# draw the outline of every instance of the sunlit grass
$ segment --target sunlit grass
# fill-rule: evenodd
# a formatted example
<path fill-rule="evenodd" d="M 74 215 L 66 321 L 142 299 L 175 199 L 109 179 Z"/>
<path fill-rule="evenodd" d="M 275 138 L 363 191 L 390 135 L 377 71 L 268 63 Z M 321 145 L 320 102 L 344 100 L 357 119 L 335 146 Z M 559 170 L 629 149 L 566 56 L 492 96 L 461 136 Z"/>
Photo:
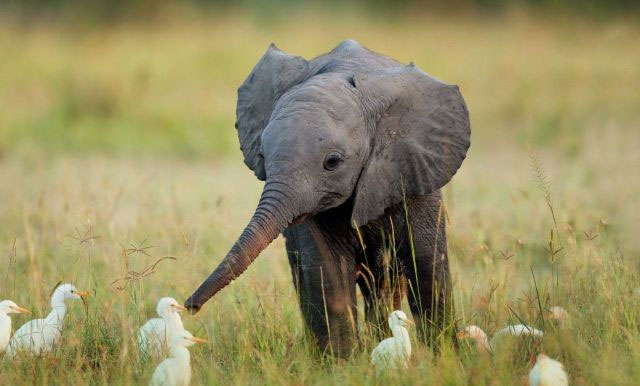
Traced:
<path fill-rule="evenodd" d="M 87 315 L 78 301 L 66 321 L 64 345 L 55 354 L 33 361 L 25 358 L 1 364 L 0 382 L 22 384 L 47 384 L 53 382 L 115 384 L 146 383 L 156 363 L 139 360 L 134 339 L 137 328 L 155 312 L 156 299 L 167 294 L 183 301 L 225 253 L 250 216 L 261 186 L 238 160 L 204 162 L 200 161 L 122 159 L 94 157 L 61 157 L 48 164 L 32 160 L 29 166 L 20 159 L 7 159 L 0 169 L 14 184 L 0 188 L 0 200 L 13 203 L 2 208 L 0 237 L 4 265 L 2 295 L 29 306 L 39 316 L 48 311 L 48 292 L 60 278 L 92 291 Z M 511 165 L 501 164 L 505 174 L 479 182 L 484 167 L 470 163 L 458 177 L 448 198 L 451 223 L 448 227 L 457 312 L 461 324 L 476 323 L 491 333 L 508 323 L 527 322 L 542 329 L 538 298 L 544 308 L 561 304 L 572 316 L 571 328 L 561 330 L 546 324 L 547 336 L 539 349 L 564 362 L 575 384 L 633 384 L 640 370 L 636 364 L 640 357 L 640 299 L 634 292 L 638 276 L 637 249 L 618 230 L 634 226 L 615 217 L 600 218 L 601 207 L 624 205 L 613 197 L 599 196 L 604 186 L 591 186 L 591 193 L 575 194 L 583 185 L 572 181 L 555 180 L 568 172 L 562 165 L 543 171 L 554 177 L 551 189 L 561 234 L 555 236 L 556 248 L 564 248 L 552 260 L 547 249 L 553 222 L 525 155 Z M 209 338 L 211 345 L 193 349 L 194 381 L 204 384 L 254 383 L 289 384 L 377 383 L 367 357 L 375 342 L 363 335 L 364 347 L 348 361 L 322 361 L 305 335 L 281 239 L 276 240 L 241 279 L 213 299 L 197 317 L 184 316 L 185 325 L 197 335 Z M 469 384 L 521 384 L 528 370 L 532 347 L 506 346 L 488 358 L 463 345 L 459 354 L 446 344 L 438 355 L 418 344 L 412 331 L 415 349 L 410 372 L 386 381 L 394 383 Z M 152 274 L 124 285 L 115 281 L 131 271 L 140 272 L 163 256 L 176 257 L 159 263 Z M 500 156 L 487 154 L 482 158 L 487 165 L 500 164 Z M 26 316 L 16 316 L 14 324 L 24 323 Z M 495 204 L 504 193 L 507 204 Z M 619 195 L 631 194 L 621 187 Z M 608 365 L 593 367 L 596 362 Z"/>
<path fill-rule="evenodd" d="M 471 151 L 461 170 L 444 191 L 457 316 L 460 325 L 474 323 L 492 333 L 504 325 L 522 320 L 542 329 L 540 306 L 562 305 L 572 316 L 571 326 L 564 330 L 547 323 L 541 350 L 564 363 L 574 385 L 634 385 L 640 374 L 640 298 L 638 292 L 640 245 L 637 236 L 638 190 L 640 93 L 639 51 L 634 49 L 640 29 L 626 20 L 594 24 L 578 20 L 545 21 L 516 14 L 496 19 L 448 18 L 424 15 L 401 19 L 377 20 L 350 15 L 304 15 L 275 23 L 232 14 L 206 19 L 195 17 L 142 26 L 130 24 L 84 30 L 45 23 L 27 31 L 0 23 L 0 45 L 3 61 L 0 71 L 0 227 L 0 298 L 11 298 L 40 316 L 48 312 L 50 288 L 61 279 L 92 291 L 87 313 L 79 301 L 71 305 L 64 332 L 64 344 L 54 354 L 35 360 L 0 361 L 0 384 L 147 384 L 156 363 L 140 361 L 135 344 L 136 329 L 154 313 L 158 298 L 167 295 L 183 301 L 226 253 L 254 210 L 262 186 L 242 163 L 234 131 L 235 90 L 271 40 L 287 51 L 311 57 L 332 48 L 340 40 L 348 36 L 404 62 L 414 61 L 427 72 L 460 85 L 471 112 L 473 135 Z M 463 343 L 459 351 L 446 344 L 437 355 L 415 341 L 410 371 L 395 378 L 376 381 L 367 356 L 376 341 L 364 334 L 362 349 L 346 362 L 319 358 L 303 328 L 282 239 L 277 239 L 243 276 L 209 302 L 197 317 L 182 316 L 187 328 L 212 343 L 191 349 L 195 384 L 492 384 L 525 384 L 532 347 L 506 346 L 485 357 Z M 542 192 L 529 154 L 535 154 L 540 172 L 551 184 Z M 545 195 L 551 197 L 557 225 L 553 221 Z M 26 322 L 27 316 L 16 315 L 14 327 Z M 161 260 L 151 272 L 147 268 L 166 255 L 176 258 Z M 552 228 L 554 252 L 549 251 Z"/>

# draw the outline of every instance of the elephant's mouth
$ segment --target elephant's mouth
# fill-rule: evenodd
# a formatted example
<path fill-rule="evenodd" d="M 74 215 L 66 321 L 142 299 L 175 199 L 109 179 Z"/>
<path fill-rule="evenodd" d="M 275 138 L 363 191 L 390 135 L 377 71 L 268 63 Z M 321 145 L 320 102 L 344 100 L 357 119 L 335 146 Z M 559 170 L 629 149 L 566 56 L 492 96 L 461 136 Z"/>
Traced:
<path fill-rule="evenodd" d="M 310 213 L 306 213 L 301 215 L 300 215 L 293 219 L 290 224 L 295 225 L 301 224 L 303 222 L 311 215 Z"/>

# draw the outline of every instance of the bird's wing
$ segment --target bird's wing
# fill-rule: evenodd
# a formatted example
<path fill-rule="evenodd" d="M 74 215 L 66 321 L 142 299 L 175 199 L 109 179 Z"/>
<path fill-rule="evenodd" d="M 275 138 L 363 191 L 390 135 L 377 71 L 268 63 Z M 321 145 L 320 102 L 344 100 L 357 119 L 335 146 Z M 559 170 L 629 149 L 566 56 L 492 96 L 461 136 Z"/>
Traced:
<path fill-rule="evenodd" d="M 34 319 L 24 324 L 18 329 L 15 332 L 11 340 L 17 344 L 23 344 L 29 342 L 36 336 L 41 336 L 45 323 L 44 319 Z"/>
<path fill-rule="evenodd" d="M 539 330 L 534 328 L 533 330 L 532 328 L 531 335 L 532 335 L 537 338 L 542 338 L 544 335 L 543 331 Z"/>
<path fill-rule="evenodd" d="M 519 325 L 509 326 L 505 328 L 509 334 L 516 336 L 532 336 L 538 338 L 543 336 L 543 332 L 534 328 L 533 327 L 521 324 L 517 324 Z"/>
<path fill-rule="evenodd" d="M 47 351 L 51 351 L 58 341 L 62 334 L 62 324 L 46 324 L 42 326 L 42 334 L 44 346 L 43 348 Z"/>
<path fill-rule="evenodd" d="M 44 319 L 34 319 L 27 322 L 20 327 L 15 332 L 13 336 L 16 337 L 28 336 L 30 334 L 41 331 L 44 324 Z"/>
<path fill-rule="evenodd" d="M 559 362 L 555 360 L 548 358 L 543 362 L 539 364 L 539 386 L 547 386 L 545 385 L 553 386 L 568 386 L 568 377 L 564 369 L 564 366 Z"/>
<path fill-rule="evenodd" d="M 516 325 L 510 325 L 501 329 L 494 334 L 490 342 L 490 346 L 494 348 L 498 341 L 503 337 L 508 336 L 521 337 L 525 336 L 529 336 L 533 337 L 537 339 L 542 338 L 544 334 L 543 331 L 534 328 L 523 324 Z"/>
<path fill-rule="evenodd" d="M 371 357 L 371 362 L 376 368 L 380 372 L 386 369 L 397 369 L 398 367 L 407 368 L 408 353 L 402 342 L 400 342 L 393 338 L 387 338 L 381 342 L 372 352 Z"/>
<path fill-rule="evenodd" d="M 154 354 L 161 353 L 162 349 L 168 345 L 167 338 L 167 329 L 164 320 L 158 318 L 149 319 L 138 331 L 138 342 L 141 353 L 145 354 L 152 353 Z"/>
<path fill-rule="evenodd" d="M 46 345 L 46 338 L 43 334 L 43 330 L 46 329 L 45 320 L 43 319 L 34 319 L 22 325 L 13 335 L 7 348 L 7 354 L 11 356 L 15 355 L 20 350 L 28 350 L 31 352 L 40 352 Z"/>
<path fill-rule="evenodd" d="M 164 338 L 166 334 L 166 324 L 164 320 L 159 318 L 154 318 L 149 320 L 139 329 L 139 335 L 149 338 L 149 337 L 158 338 Z"/>
<path fill-rule="evenodd" d="M 166 363 L 162 362 L 155 369 L 150 382 L 150 386 L 161 386 L 166 384 L 165 381 L 167 379 L 166 374 Z"/>
<path fill-rule="evenodd" d="M 387 338 L 379 343 L 372 352 L 371 357 L 371 361 L 374 365 L 379 366 L 386 364 L 389 359 L 391 352 L 393 342 L 393 338 Z"/>
<path fill-rule="evenodd" d="M 170 358 L 166 359 L 158 365 L 153 374 L 150 384 L 150 386 L 163 386 L 172 385 L 176 384 L 172 370 L 173 366 L 175 366 L 174 361 Z"/>

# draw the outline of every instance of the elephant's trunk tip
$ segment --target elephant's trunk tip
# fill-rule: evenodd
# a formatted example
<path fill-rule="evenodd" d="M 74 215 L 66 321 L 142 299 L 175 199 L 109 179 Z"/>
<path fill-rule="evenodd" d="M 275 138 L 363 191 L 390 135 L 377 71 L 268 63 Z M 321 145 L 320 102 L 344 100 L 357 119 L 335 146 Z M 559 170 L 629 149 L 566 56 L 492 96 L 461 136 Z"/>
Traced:
<path fill-rule="evenodd" d="M 202 306 L 201 304 L 195 303 L 191 296 L 190 298 L 185 301 L 184 305 L 187 309 L 189 313 L 189 314 L 193 315 L 197 314 L 200 310 Z"/>
<path fill-rule="evenodd" d="M 185 302 L 185 306 L 191 314 L 196 314 L 210 298 L 244 272 L 257 257 L 287 226 L 298 215 L 294 209 L 286 205 L 290 200 L 290 195 L 285 192 L 282 187 L 274 186 L 274 182 L 268 181 L 265 185 L 259 204 L 252 218 L 236 242 L 219 265 L 190 297 Z"/>

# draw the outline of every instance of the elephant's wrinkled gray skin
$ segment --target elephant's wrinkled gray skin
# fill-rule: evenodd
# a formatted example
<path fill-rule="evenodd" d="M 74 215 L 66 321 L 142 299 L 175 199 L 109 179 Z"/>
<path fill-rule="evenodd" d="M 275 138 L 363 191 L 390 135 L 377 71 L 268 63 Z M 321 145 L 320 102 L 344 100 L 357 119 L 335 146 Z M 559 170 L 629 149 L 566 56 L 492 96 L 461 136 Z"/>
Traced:
<path fill-rule="evenodd" d="M 254 216 L 222 262 L 184 304 L 196 313 L 208 299 L 241 274 L 270 242 L 282 232 L 285 236 L 289 259 L 304 318 L 318 340 L 320 348 L 341 356 L 349 355 L 357 338 L 355 286 L 359 285 L 365 299 L 365 316 L 375 327 L 380 326 L 388 309 L 398 307 L 404 293 L 408 295 L 411 309 L 424 338 L 440 337 L 443 329 L 453 330 L 450 284 L 443 216 L 439 189 L 451 179 L 463 161 L 470 143 L 470 128 L 467 108 L 457 86 L 448 85 L 426 74 L 412 64 L 406 65 L 371 51 L 348 39 L 328 53 L 310 61 L 284 53 L 271 45 L 239 89 L 236 126 L 245 162 L 265 184 Z"/>

